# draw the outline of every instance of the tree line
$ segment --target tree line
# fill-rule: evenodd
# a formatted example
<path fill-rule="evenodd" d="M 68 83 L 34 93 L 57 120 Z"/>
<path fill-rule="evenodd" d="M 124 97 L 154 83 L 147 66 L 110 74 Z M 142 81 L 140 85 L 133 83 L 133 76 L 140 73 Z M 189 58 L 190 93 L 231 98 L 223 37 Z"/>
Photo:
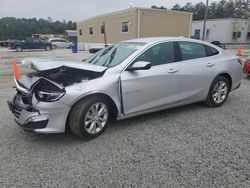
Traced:
<path fill-rule="evenodd" d="M 8 17 L 4 17 L 0 19 L 0 42 L 1 40 L 14 39 L 20 39 L 18 40 L 24 39 L 27 37 L 31 37 L 33 33 L 34 34 L 63 34 L 65 30 L 75 30 L 76 28 L 76 23 L 71 21 L 53 21 L 52 18 L 45 19 L 29 18 L 31 19 L 22 18 Z"/>
<path fill-rule="evenodd" d="M 208 19 L 225 18 L 234 18 L 249 19 L 250 17 L 250 1 L 244 0 L 233 0 L 225 1 L 227 0 L 222 0 L 218 2 L 213 2 L 209 4 L 208 9 Z M 189 2 L 187 2 L 184 6 L 180 6 L 179 4 L 174 5 L 171 9 L 172 10 L 189 12 L 193 13 L 193 20 L 203 20 L 204 18 L 205 9 L 206 5 L 202 2 L 195 4 L 193 4 Z M 163 9 L 167 9 L 166 7 L 162 6 L 158 7 L 154 5 L 153 4 L 152 8 Z"/>

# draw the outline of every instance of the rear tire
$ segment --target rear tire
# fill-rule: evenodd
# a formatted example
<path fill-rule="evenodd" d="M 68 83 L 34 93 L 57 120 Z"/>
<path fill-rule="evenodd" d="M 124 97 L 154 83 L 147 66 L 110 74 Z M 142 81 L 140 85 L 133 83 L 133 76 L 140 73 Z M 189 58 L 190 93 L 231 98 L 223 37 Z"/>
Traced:
<path fill-rule="evenodd" d="M 91 139 L 96 137 L 102 134 L 107 126 L 111 113 L 109 104 L 105 98 L 100 96 L 92 96 L 84 99 L 78 102 L 73 108 L 70 113 L 69 118 L 69 127 L 72 132 L 77 136 L 83 138 L 87 138 Z"/>
<path fill-rule="evenodd" d="M 22 52 L 23 50 L 24 49 L 20 46 L 16 46 L 16 48 L 15 48 L 17 52 Z"/>
<path fill-rule="evenodd" d="M 210 87 L 210 88 L 207 99 L 206 100 L 204 103 L 208 106 L 211 107 L 218 107 L 222 105 L 226 101 L 230 91 L 230 84 L 228 80 L 228 79 L 223 76 L 217 76 L 213 81 Z"/>

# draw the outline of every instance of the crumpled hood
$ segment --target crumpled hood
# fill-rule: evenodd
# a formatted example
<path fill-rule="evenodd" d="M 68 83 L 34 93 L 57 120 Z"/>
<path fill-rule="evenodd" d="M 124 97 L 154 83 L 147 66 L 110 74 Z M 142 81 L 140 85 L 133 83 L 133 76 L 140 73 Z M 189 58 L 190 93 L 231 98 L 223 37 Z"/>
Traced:
<path fill-rule="evenodd" d="M 85 70 L 97 72 L 102 72 L 106 70 L 108 68 L 106 67 L 100 66 L 88 63 L 89 62 L 81 62 L 67 61 L 53 60 L 49 59 L 33 58 L 25 58 L 25 59 L 21 61 L 23 65 L 27 66 L 35 70 L 40 71 L 44 71 L 61 67 L 63 67 L 63 66 L 72 68 Z"/>

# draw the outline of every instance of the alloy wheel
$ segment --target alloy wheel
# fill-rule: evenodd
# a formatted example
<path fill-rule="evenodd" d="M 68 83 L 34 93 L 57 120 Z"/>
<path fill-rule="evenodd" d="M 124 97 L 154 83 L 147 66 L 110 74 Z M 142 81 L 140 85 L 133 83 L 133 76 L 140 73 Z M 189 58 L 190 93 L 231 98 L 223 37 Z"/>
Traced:
<path fill-rule="evenodd" d="M 108 110 L 107 106 L 104 103 L 100 102 L 96 102 L 98 103 L 94 103 L 88 110 L 86 114 L 85 119 L 84 125 L 87 132 L 91 134 L 95 134 L 100 132 L 104 127 L 106 124 L 108 120 Z"/>
<path fill-rule="evenodd" d="M 217 82 L 214 87 L 213 90 L 212 95 L 212 99 L 213 97 L 214 102 L 218 104 L 223 102 L 226 98 L 228 93 L 228 87 L 226 82 L 221 80 L 222 81 Z"/>

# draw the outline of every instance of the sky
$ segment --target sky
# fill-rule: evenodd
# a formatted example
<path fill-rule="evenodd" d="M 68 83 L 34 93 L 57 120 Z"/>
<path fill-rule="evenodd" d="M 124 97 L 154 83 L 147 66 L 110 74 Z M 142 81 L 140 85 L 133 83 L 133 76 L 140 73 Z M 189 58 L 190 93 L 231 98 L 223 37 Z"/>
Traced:
<path fill-rule="evenodd" d="M 135 7 L 145 7 L 149 8 L 153 5 L 160 6 L 164 6 L 168 8 L 172 8 L 176 4 L 184 5 L 188 2 L 197 3 L 201 1 L 205 3 L 205 0 L 192 0 L 186 1 L 182 0 L 176 1 L 178 0 L 0 0 L 0 17 L 6 17 L 33 18 L 42 18 L 46 19 L 50 17 L 54 20 L 78 21 L 86 19 L 90 17 L 110 12 L 126 9 L 130 7 L 130 3 L 133 3 Z"/>

